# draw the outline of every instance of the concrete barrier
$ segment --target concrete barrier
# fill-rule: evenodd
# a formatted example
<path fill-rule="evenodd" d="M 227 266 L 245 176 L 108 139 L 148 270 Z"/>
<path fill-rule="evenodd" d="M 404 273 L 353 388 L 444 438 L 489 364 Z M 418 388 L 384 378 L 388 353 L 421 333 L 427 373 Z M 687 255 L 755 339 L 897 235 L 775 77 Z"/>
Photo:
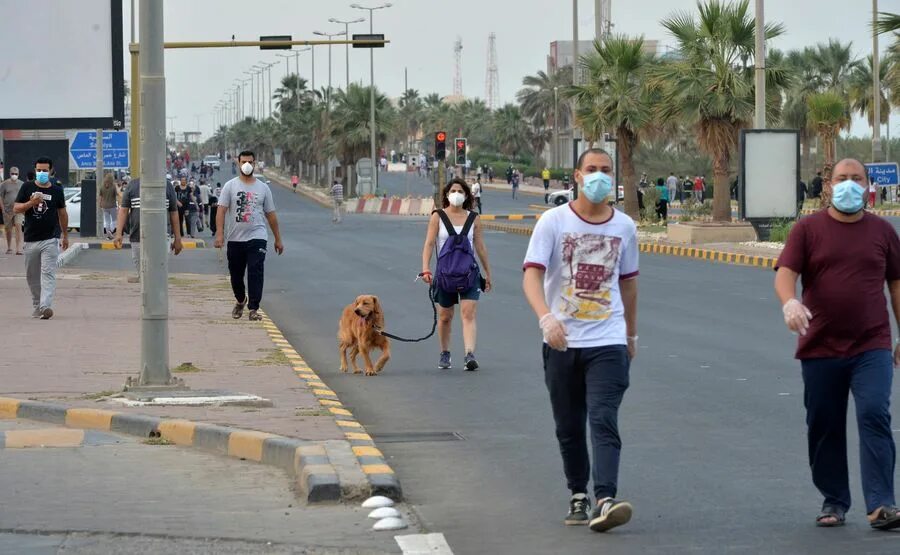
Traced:
<path fill-rule="evenodd" d="M 401 200 L 398 213 L 400 215 L 409 215 L 409 207 L 412 199 L 406 198 Z"/>
<path fill-rule="evenodd" d="M 388 213 L 392 215 L 399 215 L 402 202 L 402 199 L 398 198 L 392 198 L 390 204 L 389 208 Z"/>
<path fill-rule="evenodd" d="M 391 202 L 391 199 L 386 197 L 381 199 L 381 203 L 379 207 L 378 214 L 387 214 L 389 210 Z"/>
<path fill-rule="evenodd" d="M 372 198 L 365 201 L 364 213 L 369 214 L 377 214 L 380 208 L 381 204 L 381 199 L 376 198 Z"/>
<path fill-rule="evenodd" d="M 352 210 L 356 213 L 363 213 L 364 211 L 366 200 L 362 198 L 361 198 L 356 201 L 355 210 Z"/>
<path fill-rule="evenodd" d="M 421 208 L 421 199 L 410 199 L 408 209 L 405 215 L 418 215 Z"/>
<path fill-rule="evenodd" d="M 419 215 L 423 215 L 430 216 L 430 215 L 434 208 L 434 201 L 432 198 L 422 199 L 422 203 L 419 211 Z"/>

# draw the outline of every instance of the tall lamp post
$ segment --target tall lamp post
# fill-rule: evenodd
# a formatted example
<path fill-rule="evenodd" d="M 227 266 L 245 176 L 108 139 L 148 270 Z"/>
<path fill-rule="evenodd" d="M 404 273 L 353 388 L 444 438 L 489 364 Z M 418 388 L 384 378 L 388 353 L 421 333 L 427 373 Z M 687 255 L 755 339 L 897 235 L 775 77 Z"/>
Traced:
<path fill-rule="evenodd" d="M 873 32 L 873 48 L 872 61 L 873 69 L 873 91 L 874 95 L 873 104 L 873 128 L 872 151 L 872 162 L 882 162 L 881 125 L 881 94 L 880 69 L 879 40 L 877 32 Z M 877 24 L 878 10 L 878 0 L 872 0 L 873 20 L 873 27 Z"/>
<path fill-rule="evenodd" d="M 330 97 L 332 88 L 332 46 L 330 43 L 328 46 L 328 90 L 326 98 L 330 101 Z M 313 34 L 315 35 L 327 37 L 330 41 L 332 37 L 346 35 L 345 31 L 333 33 L 330 33 L 318 31 L 314 31 Z"/>
<path fill-rule="evenodd" d="M 249 118 L 255 118 L 255 94 L 254 90 L 255 86 L 254 76 L 256 72 L 249 70 L 245 70 L 244 73 L 249 74 L 250 88 L 251 96 L 249 106 Z"/>
<path fill-rule="evenodd" d="M 375 117 L 375 100 L 374 77 L 374 49 L 370 49 L 370 153 L 373 172 L 373 182 L 376 194 L 378 190 L 378 168 L 376 158 L 376 140 Z M 374 34 L 373 19 L 373 14 L 375 10 L 383 9 L 391 7 L 392 3 L 387 3 L 374 7 L 366 7 L 355 3 L 350 6 L 356 9 L 369 10 L 370 34 Z"/>
<path fill-rule="evenodd" d="M 766 129 L 766 94 L 765 71 L 766 58 L 765 37 L 764 0 L 756 0 L 755 33 L 755 107 L 754 127 L 758 129 Z"/>
<path fill-rule="evenodd" d="M 350 39 L 349 29 L 349 25 L 364 22 L 365 18 L 361 18 L 345 21 L 330 17 L 329 22 L 339 24 L 343 24 L 345 28 L 344 34 L 347 39 Z M 345 45 L 345 60 L 346 82 L 345 87 L 349 89 L 349 51 L 350 47 L 349 43 Z"/>

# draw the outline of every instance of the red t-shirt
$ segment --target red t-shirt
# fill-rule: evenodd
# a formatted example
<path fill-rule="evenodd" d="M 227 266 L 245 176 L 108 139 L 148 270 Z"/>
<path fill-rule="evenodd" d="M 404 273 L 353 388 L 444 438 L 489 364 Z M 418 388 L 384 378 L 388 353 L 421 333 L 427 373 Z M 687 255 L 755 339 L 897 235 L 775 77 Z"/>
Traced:
<path fill-rule="evenodd" d="M 868 212 L 857 222 L 845 223 L 832 218 L 825 209 L 799 220 L 792 230 L 775 268 L 783 266 L 801 274 L 803 290 L 802 302 L 813 314 L 807 334 L 799 337 L 796 359 L 825 358 L 848 358 L 870 350 L 891 348 L 891 332 L 887 303 L 884 293 L 885 282 L 900 280 L 900 238 L 889 222 Z"/>

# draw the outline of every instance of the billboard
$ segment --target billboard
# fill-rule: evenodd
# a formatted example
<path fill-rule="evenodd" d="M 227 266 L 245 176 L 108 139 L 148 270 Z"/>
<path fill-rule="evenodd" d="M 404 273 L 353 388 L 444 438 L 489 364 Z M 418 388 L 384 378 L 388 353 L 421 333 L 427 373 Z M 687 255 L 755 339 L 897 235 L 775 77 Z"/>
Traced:
<path fill-rule="evenodd" d="M 121 0 L 0 0 L 0 10 L 6 31 L 0 35 L 0 97 L 0 129 L 121 128 L 124 123 L 123 29 Z"/>
<path fill-rule="evenodd" d="M 773 129 L 764 130 L 746 129 L 740 132 L 740 209 L 741 217 L 748 220 L 761 219 L 795 218 L 798 213 L 798 185 L 800 178 L 800 149 L 799 134 L 796 130 Z"/>

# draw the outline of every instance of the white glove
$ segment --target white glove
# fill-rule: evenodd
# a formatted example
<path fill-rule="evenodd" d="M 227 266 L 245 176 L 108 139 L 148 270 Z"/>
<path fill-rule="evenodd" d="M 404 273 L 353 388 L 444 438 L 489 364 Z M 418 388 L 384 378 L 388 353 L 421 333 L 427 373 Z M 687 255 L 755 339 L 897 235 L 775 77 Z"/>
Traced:
<path fill-rule="evenodd" d="M 566 327 L 551 313 L 547 313 L 541 318 L 539 323 L 543 334 L 543 338 L 545 343 L 555 350 L 563 352 L 567 350 Z"/>
<path fill-rule="evenodd" d="M 784 322 L 791 331 L 800 335 L 805 336 L 809 328 L 809 321 L 813 316 L 809 309 L 802 304 L 799 300 L 793 298 L 783 305 Z"/>

